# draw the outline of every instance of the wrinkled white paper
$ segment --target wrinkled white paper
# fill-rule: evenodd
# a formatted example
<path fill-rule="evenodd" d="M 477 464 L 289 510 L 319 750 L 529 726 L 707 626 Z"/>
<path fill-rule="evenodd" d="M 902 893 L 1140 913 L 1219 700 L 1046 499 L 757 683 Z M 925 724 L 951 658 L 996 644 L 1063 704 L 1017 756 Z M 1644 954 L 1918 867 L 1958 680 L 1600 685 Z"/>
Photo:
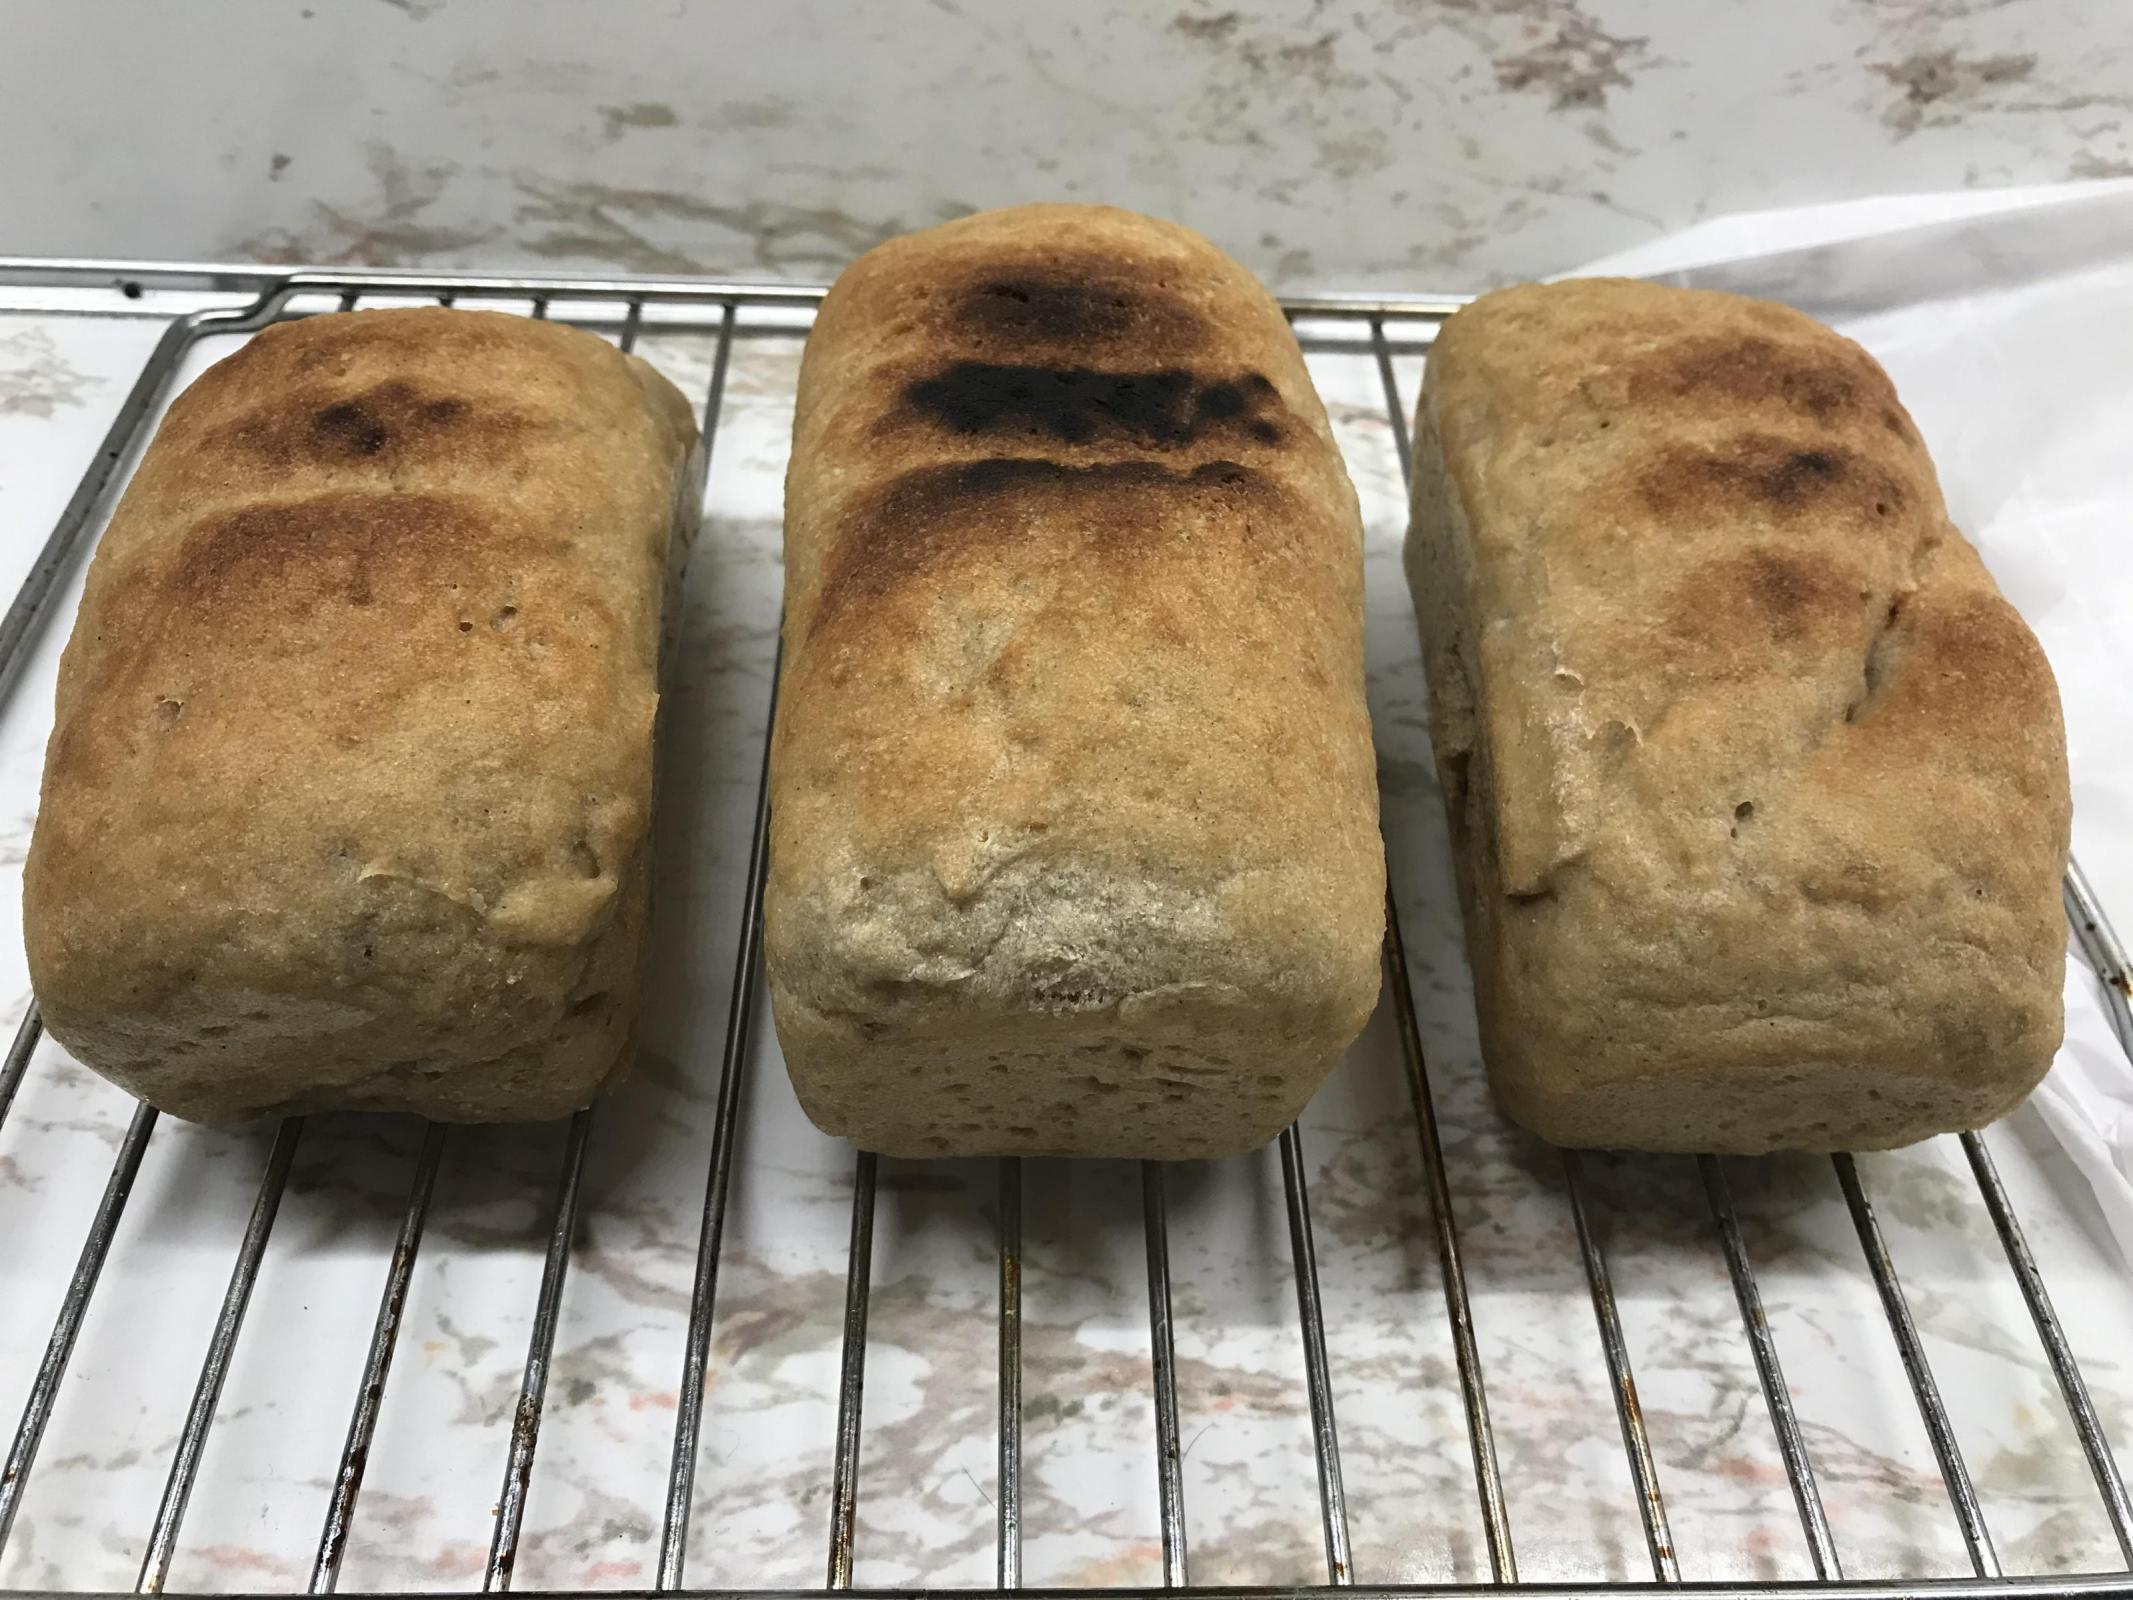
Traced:
<path fill-rule="evenodd" d="M 2105 909 L 2122 928 L 2133 927 L 2133 536 L 2133 182 L 2115 181 L 2042 189 L 1902 197 L 1723 218 L 1589 265 L 1576 274 L 1623 273 L 1786 300 L 1863 342 L 1887 367 L 1932 449 L 1952 514 L 2040 637 L 2057 673 L 2068 726 L 2074 801 L 2074 847 Z M 2133 1061 L 2111 1028 L 2098 978 L 2076 951 L 2068 956 L 2066 1044 L 2025 1114 L 2037 1115 L 2089 1185 L 2120 1248 L 2133 1263 Z"/>

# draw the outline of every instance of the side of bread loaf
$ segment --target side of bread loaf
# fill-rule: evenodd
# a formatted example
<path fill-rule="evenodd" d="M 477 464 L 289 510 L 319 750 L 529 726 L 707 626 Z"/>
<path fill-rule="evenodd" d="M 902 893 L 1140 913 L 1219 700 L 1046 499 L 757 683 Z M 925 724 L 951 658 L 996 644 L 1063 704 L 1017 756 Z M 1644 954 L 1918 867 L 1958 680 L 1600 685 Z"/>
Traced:
<path fill-rule="evenodd" d="M 1948 519 L 1930 459 L 1884 372 L 1852 342 L 1784 307 L 1722 295 L 1598 279 L 1496 292 L 1453 317 L 1432 351 L 1419 415 L 1408 569 L 1425 640 L 1437 759 L 1455 843 L 1485 1053 L 1496 1094 L 1513 1117 L 1562 1145 L 1729 1151 L 1884 1147 L 1986 1122 L 2018 1103 L 2048 1067 L 2059 1038 L 2065 930 L 2058 895 L 2069 835 L 2068 773 L 2055 683 L 2039 645 Z"/>
<path fill-rule="evenodd" d="M 1212 1156 L 1261 1144 L 1294 1115 L 1365 1020 L 1377 992 L 1383 873 L 1362 665 L 1361 534 L 1356 502 L 1300 354 L 1278 308 L 1245 271 L 1191 232 L 1106 207 L 1032 206 L 970 218 L 885 244 L 848 269 L 825 301 L 805 355 L 787 494 L 784 682 L 776 725 L 766 959 L 779 1036 L 802 1104 L 823 1128 L 885 1152 Z"/>
<path fill-rule="evenodd" d="M 500 314 L 412 308 L 330 315 L 272 327 L 202 376 L 173 404 L 99 546 L 63 662 L 39 816 L 26 868 L 25 930 L 34 986 L 48 1029 L 82 1060 L 168 1112 L 213 1123 L 329 1107 L 409 1110 L 461 1121 L 550 1117 L 584 1104 L 623 1062 L 637 1016 L 660 637 L 672 546 L 691 532 L 689 405 L 645 364 L 585 332 Z"/>

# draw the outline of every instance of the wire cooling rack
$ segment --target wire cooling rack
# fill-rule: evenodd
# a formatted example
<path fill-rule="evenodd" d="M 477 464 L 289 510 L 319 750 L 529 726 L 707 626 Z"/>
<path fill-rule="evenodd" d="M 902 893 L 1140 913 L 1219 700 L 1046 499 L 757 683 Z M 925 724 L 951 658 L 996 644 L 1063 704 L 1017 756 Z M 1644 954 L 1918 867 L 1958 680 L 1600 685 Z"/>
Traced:
<path fill-rule="evenodd" d="M 1876 1213 L 1850 1155 L 1830 1158 L 1975 1578 L 1847 1583 L 1721 1161 L 1702 1156 L 1698 1171 L 1817 1583 L 1684 1584 L 1582 1161 L 1566 1151 L 1561 1169 L 1653 1580 L 1712 1597 L 1807 1590 L 1858 1595 L 2063 1596 L 2133 1592 L 2133 1504 L 2014 1207 L 1983 1139 L 1965 1134 L 1961 1147 L 2059 1390 L 2128 1573 L 2048 1579 L 2006 1578 Z M 608 332 L 629 349 L 655 314 L 661 329 L 691 329 L 717 341 L 703 412 L 707 459 L 715 442 L 736 337 L 801 338 L 819 289 L 672 279 L 323 272 L 0 260 L 0 282 L 27 293 L 108 290 L 87 309 L 54 300 L 55 313 L 167 318 L 167 324 L 0 626 L 0 697 L 11 690 L 61 585 L 99 529 L 189 349 L 210 336 L 250 333 L 280 319 L 373 305 L 480 298 L 521 302 L 526 312 Z M 761 911 L 768 812 L 767 750 L 762 751 L 729 1017 L 726 1023 L 657 1562 L 657 1592 L 682 1591 L 741 1085 L 760 1002 Z M 1388 898 L 1384 963 L 1432 1221 L 1491 1586 L 1362 1587 L 1363 1594 L 1629 1593 L 1637 1584 L 1522 1585 L 1399 914 Z M 555 1184 L 544 1261 L 482 1580 L 485 1590 L 509 1589 L 518 1555 L 596 1106 L 571 1119 Z M 443 1128 L 427 1129 L 391 1252 L 307 1586 L 311 1594 L 334 1591 L 360 1496 L 429 1209 L 447 1153 Z M 137 1591 L 162 1591 L 304 1124 L 291 1118 L 276 1133 L 141 1560 Z M 0 1472 L 0 1549 L 5 1547 L 67 1367 L 159 1115 L 142 1104 L 126 1128 Z M 1324 1544 L 1326 1583 L 1319 1592 L 1356 1587 L 1305 1164 L 1294 1127 L 1278 1142 Z M 824 1585 L 852 1588 L 877 1174 L 876 1157 L 860 1152 L 854 1170 Z M 998 1163 L 997 1588 L 1022 1590 L 1022 1163 Z M 1141 1165 L 1163 1585 L 1190 1590 L 1163 1166 Z M 1457 297 L 1288 299 L 1289 313 L 1374 356 L 1403 476 L 1410 469 L 1407 412 L 1393 357 L 1426 346 Z M 2127 957 L 2077 865 L 2066 877 L 2065 902 L 2076 940 L 2102 979 L 2114 1029 L 2133 1052 Z M 4 1123 L 41 1037 L 33 1004 L 0 1065 L 0 1123 Z M 186 293 L 252 298 L 173 314 L 156 303 Z"/>

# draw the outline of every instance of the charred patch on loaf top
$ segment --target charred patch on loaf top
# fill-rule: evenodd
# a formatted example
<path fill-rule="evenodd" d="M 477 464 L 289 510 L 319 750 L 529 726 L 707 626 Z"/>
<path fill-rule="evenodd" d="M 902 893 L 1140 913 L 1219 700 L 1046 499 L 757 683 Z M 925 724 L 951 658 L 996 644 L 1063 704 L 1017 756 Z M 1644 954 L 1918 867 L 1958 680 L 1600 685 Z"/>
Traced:
<path fill-rule="evenodd" d="M 1853 617 L 1858 608 L 1855 586 L 1830 570 L 1827 564 L 1774 548 L 1758 547 L 1749 549 L 1735 562 L 1721 564 L 1708 575 L 1717 580 L 1706 594 L 1706 616 L 1721 619 L 1758 620 L 1773 641 L 1787 641 L 1824 633 Z"/>
<path fill-rule="evenodd" d="M 1100 338 L 1126 331 L 1133 325 L 1138 309 L 1130 297 L 1102 286 L 1030 273 L 1005 275 L 978 284 L 958 299 L 953 314 L 959 325 L 984 335 L 1069 340 Z"/>
<path fill-rule="evenodd" d="M 286 397 L 242 415 L 228 425 L 225 436 L 230 444 L 279 468 L 401 461 L 443 453 L 479 452 L 491 461 L 514 447 L 527 426 L 526 419 L 503 409 L 475 406 L 460 397 L 432 392 L 401 379 L 390 379 L 353 393 L 314 392 Z"/>
<path fill-rule="evenodd" d="M 1146 460 L 1070 465 L 1039 459 L 992 458 L 920 468 L 902 475 L 851 511 L 830 561 L 811 627 L 819 629 L 856 601 L 884 596 L 933 570 L 959 551 L 1043 537 L 1045 528 L 1072 529 L 1082 559 L 1105 560 L 1129 556 L 1153 539 L 1149 530 L 1167 526 L 1178 497 L 1208 497 L 1226 505 L 1248 505 L 1262 513 L 1239 521 L 1270 537 L 1295 520 L 1275 509 L 1286 492 L 1266 474 L 1232 460 L 1214 460 L 1186 469 Z"/>
<path fill-rule="evenodd" d="M 1749 551 L 1745 566 L 1746 590 L 1773 619 L 1774 629 L 1781 634 L 1798 632 L 1802 615 L 1832 589 L 1824 567 L 1778 550 L 1762 548 Z"/>
<path fill-rule="evenodd" d="M 1113 437 L 1141 446 L 1172 449 L 1215 440 L 1275 445 L 1284 437 L 1282 405 L 1271 380 L 1257 371 L 1217 379 L 1182 368 L 1112 372 L 1077 366 L 1051 366 L 962 361 L 905 386 L 901 411 L 964 436 L 1023 436 L 1076 445 Z"/>
<path fill-rule="evenodd" d="M 279 614 L 333 600 L 355 608 L 374 604 L 381 588 L 437 587 L 423 576 L 496 541 L 495 526 L 467 502 L 449 495 L 334 492 L 292 501 L 259 503 L 203 519 L 185 533 L 166 582 L 186 610 L 213 609 L 231 616 L 271 609 Z M 413 581 L 394 584 L 392 578 L 403 574 Z"/>
<path fill-rule="evenodd" d="M 1822 560 L 1768 545 L 1753 545 L 1698 565 L 1668 587 L 1661 609 L 1660 649 L 1674 672 L 1686 670 L 1697 676 L 1730 677 L 1793 670 L 1772 650 L 1804 645 L 1815 651 L 1835 647 L 1857 635 L 1875 602 L 1862 599 L 1858 578 Z M 1693 644 L 1693 653 L 1683 655 L 1681 643 Z"/>
<path fill-rule="evenodd" d="M 343 379 L 365 364 L 384 371 L 419 371 L 460 362 L 482 365 L 521 359 L 544 349 L 560 354 L 568 345 L 569 333 L 561 327 L 505 314 L 434 307 L 402 307 L 313 316 L 272 325 L 215 365 L 173 403 L 173 412 L 203 402 L 215 404 L 256 392 L 283 392 Z"/>
<path fill-rule="evenodd" d="M 1675 446 L 1657 452 L 1637 470 L 1637 489 L 1647 509 L 1662 516 L 1690 515 L 1716 517 L 1748 511 L 1784 516 L 1808 512 L 1849 512 L 1871 522 L 1894 517 L 1910 505 L 1912 491 L 1894 473 L 1864 456 L 1835 443 L 1804 441 L 1763 434 L 1743 434 L 1714 447 Z"/>
<path fill-rule="evenodd" d="M 1719 400 L 1780 405 L 1825 424 L 1852 417 L 1877 419 L 1907 438 L 1893 385 L 1881 368 L 1861 351 L 1828 342 L 1778 338 L 1752 334 L 1678 338 L 1665 342 L 1627 369 L 1627 397 L 1633 405 L 1668 399 Z"/>
<path fill-rule="evenodd" d="M 1128 275 L 1108 256 L 1070 254 L 1029 260 L 998 260 L 982 264 L 950 286 L 943 302 L 948 330 L 1021 344 L 1073 343 L 1085 347 L 1091 342 L 1131 340 L 1134 348 L 1183 352 L 1206 341 L 1210 332 L 1204 315 L 1185 298 L 1145 274 Z"/>

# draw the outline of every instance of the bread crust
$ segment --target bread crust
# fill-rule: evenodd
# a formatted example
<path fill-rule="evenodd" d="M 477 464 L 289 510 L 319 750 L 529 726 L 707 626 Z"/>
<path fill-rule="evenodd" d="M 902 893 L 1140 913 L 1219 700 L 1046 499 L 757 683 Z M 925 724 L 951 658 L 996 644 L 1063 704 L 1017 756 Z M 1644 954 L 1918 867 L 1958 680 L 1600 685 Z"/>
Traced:
<path fill-rule="evenodd" d="M 784 679 L 772 754 L 773 810 L 765 953 L 780 1040 L 803 1106 L 821 1127 L 888 1153 L 1210 1156 L 1262 1144 L 1293 1116 L 1367 1017 L 1377 994 L 1384 876 L 1362 667 L 1361 531 L 1356 501 L 1295 342 L 1278 308 L 1243 269 L 1189 231 L 1105 207 L 1031 206 L 976 216 L 884 244 L 847 270 L 823 304 L 804 361 L 787 497 Z"/>
<path fill-rule="evenodd" d="M 46 1027 L 81 1060 L 167 1112 L 209 1123 L 328 1108 L 396 1109 L 456 1120 L 542 1119 L 582 1106 L 624 1062 L 637 1017 L 662 608 L 694 519 L 687 463 L 696 435 L 687 401 L 645 364 L 589 334 L 516 316 L 424 307 L 328 315 L 273 326 L 207 372 L 173 403 L 96 552 L 63 664 L 23 902 L 30 969 Z"/>
<path fill-rule="evenodd" d="M 1486 1059 L 1500 1103 L 1525 1126 L 1562 1145 L 1735 1152 L 1884 1147 L 1992 1121 L 2022 1099 L 2047 1069 L 2060 1038 L 2069 786 L 2057 688 L 2040 646 L 1947 517 L 1930 458 L 1886 374 L 1857 344 L 1778 304 L 1622 280 L 1584 280 L 1491 293 L 1450 319 L 1432 352 L 1416 427 L 1416 484 L 1407 565 L 1426 644 L 1436 755 L 1454 838 Z"/>

